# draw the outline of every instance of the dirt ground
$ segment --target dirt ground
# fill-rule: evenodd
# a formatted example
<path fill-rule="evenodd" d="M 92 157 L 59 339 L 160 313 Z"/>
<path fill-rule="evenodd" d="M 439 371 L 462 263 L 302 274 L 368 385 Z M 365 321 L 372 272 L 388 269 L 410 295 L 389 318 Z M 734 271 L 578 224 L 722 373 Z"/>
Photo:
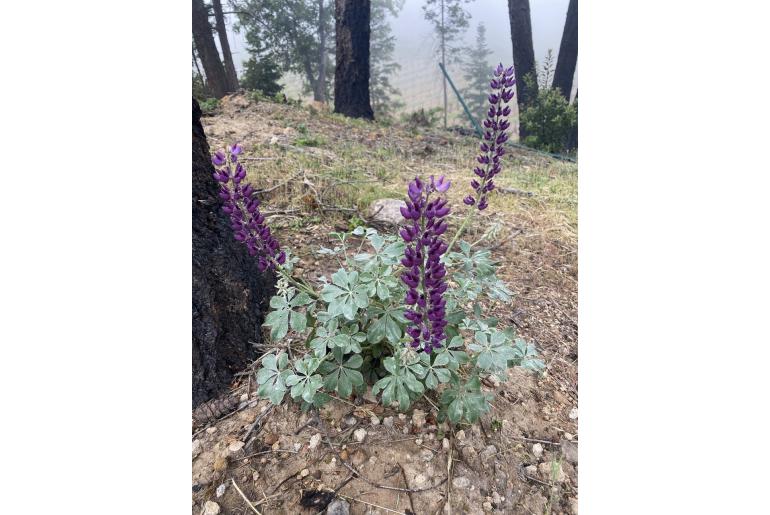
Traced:
<path fill-rule="evenodd" d="M 317 513 L 333 494 L 340 500 L 329 506 L 328 513 L 344 513 L 345 502 L 352 514 L 399 513 L 577 513 L 577 329 L 577 165 L 511 147 L 497 184 L 507 191 L 494 196 L 489 209 L 474 221 L 464 239 L 471 242 L 482 238 L 502 265 L 499 274 L 515 294 L 511 304 L 487 304 L 487 313 L 500 319 L 502 326 L 514 326 L 521 337 L 536 344 L 548 368 L 540 375 L 513 368 L 506 383 L 485 382 L 485 389 L 496 393 L 492 411 L 477 425 L 453 428 L 435 422 L 436 409 L 428 402 L 417 403 L 405 414 L 377 405 L 371 397 L 331 401 L 315 418 L 288 401 L 275 408 L 256 396 L 253 377 L 245 370 L 231 390 L 239 409 L 193 426 L 192 513 L 244 514 L 249 513 Z M 202 120 L 212 150 L 237 140 L 244 146 L 249 181 L 265 192 L 264 210 L 281 241 L 301 259 L 298 271 L 311 281 L 334 270 L 315 253 L 320 245 L 330 245 L 329 232 L 372 222 L 367 206 L 378 198 L 403 198 L 406 181 L 417 175 L 444 174 L 454 182 L 449 197 L 458 212 L 468 189 L 477 143 L 474 138 L 446 131 L 348 120 L 315 107 L 255 102 L 243 94 L 224 98 L 217 112 Z M 394 230 L 381 224 L 379 230 Z"/>

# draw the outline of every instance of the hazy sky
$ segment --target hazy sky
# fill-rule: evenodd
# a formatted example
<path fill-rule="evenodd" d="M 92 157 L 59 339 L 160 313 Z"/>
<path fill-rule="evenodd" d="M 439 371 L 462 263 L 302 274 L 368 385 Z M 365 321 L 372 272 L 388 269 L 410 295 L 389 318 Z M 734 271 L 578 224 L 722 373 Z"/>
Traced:
<path fill-rule="evenodd" d="M 406 0 L 404 7 L 397 18 L 389 20 L 396 39 L 395 59 L 403 68 L 391 81 L 402 91 L 402 100 L 410 108 L 439 106 L 441 95 L 441 73 L 431 52 L 435 44 L 431 26 L 424 18 L 422 8 L 425 0 Z M 464 38 L 466 44 L 471 45 L 475 39 L 477 23 L 483 22 L 487 30 L 487 42 L 493 53 L 490 57 L 490 64 L 501 62 L 506 66 L 512 64 L 512 53 L 507 5 L 507 0 L 476 0 L 464 6 L 465 10 L 470 13 L 469 26 Z M 555 56 L 558 52 L 569 0 L 530 0 L 534 47 L 536 60 L 541 64 L 548 49 L 553 49 Z M 247 50 L 243 34 L 230 33 L 230 41 L 237 67 L 240 71 L 242 62 L 248 58 Z M 462 82 L 458 70 L 449 68 L 454 80 L 461 88 Z M 297 95 L 296 91 L 289 91 L 293 95 Z M 460 109 L 457 104 L 453 109 Z"/>

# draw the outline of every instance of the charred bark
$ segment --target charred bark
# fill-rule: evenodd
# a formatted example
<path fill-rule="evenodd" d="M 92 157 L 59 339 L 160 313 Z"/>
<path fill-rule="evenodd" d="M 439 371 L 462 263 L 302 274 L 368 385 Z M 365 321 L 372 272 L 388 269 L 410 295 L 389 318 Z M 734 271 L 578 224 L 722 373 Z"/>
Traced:
<path fill-rule="evenodd" d="M 203 66 L 206 77 L 206 81 L 211 92 L 216 98 L 221 98 L 227 93 L 228 89 L 226 73 L 215 44 L 210 23 L 208 17 L 208 12 L 202 0 L 192 0 L 192 32 L 197 52 Z"/>
<path fill-rule="evenodd" d="M 571 93 L 576 66 L 578 53 L 578 0 L 570 0 L 568 7 L 566 19 L 553 80 L 553 87 L 559 89 L 565 98 L 569 101 Z"/>
<path fill-rule="evenodd" d="M 537 85 L 534 54 L 529 0 L 508 0 L 510 26 L 516 82 L 516 95 L 520 113 L 524 106 L 537 95 Z M 525 84 L 524 77 L 531 72 L 535 79 L 531 84 Z"/>
<path fill-rule="evenodd" d="M 370 103 L 369 82 L 370 65 L 369 60 L 370 18 L 370 0 L 335 0 L 336 35 L 336 62 L 334 88 L 334 97 L 335 112 L 351 117 L 373 119 L 373 111 Z"/>
<path fill-rule="evenodd" d="M 237 75 L 232 55 L 227 37 L 226 27 L 222 8 L 220 0 L 213 0 L 212 3 L 218 36 L 223 57 L 225 73 L 227 80 L 227 92 L 233 92 L 237 90 L 239 86 Z"/>
<path fill-rule="evenodd" d="M 221 212 L 217 186 L 214 180 L 209 148 L 200 120 L 201 111 L 197 102 L 193 97 L 192 118 L 192 339 L 192 402 L 193 408 L 227 389 L 237 371 L 244 369 L 258 354 L 252 342 L 262 342 L 260 327 L 274 286 L 274 278 L 258 271 L 256 260 L 248 255 L 245 247 L 234 240 L 228 218 Z"/>

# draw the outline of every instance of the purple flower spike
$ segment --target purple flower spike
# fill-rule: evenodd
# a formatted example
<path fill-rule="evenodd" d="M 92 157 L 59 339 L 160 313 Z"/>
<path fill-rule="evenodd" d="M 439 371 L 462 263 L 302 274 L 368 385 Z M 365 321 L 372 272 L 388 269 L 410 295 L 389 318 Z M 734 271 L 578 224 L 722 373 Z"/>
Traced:
<path fill-rule="evenodd" d="M 506 131 L 510 126 L 510 122 L 506 118 L 511 112 L 511 107 L 506 104 L 512 100 L 514 93 L 512 87 L 515 83 L 513 66 L 504 70 L 502 62 L 494 69 L 494 77 L 489 84 L 492 90 L 488 98 L 490 106 L 483 124 L 486 129 L 480 147 L 480 153 L 476 160 L 481 165 L 474 168 L 474 174 L 482 180 L 473 179 L 470 184 L 475 193 L 462 199 L 467 206 L 476 206 L 480 211 L 488 208 L 488 200 L 487 196 L 495 187 L 492 179 L 502 170 L 501 159 L 505 152 L 503 145 L 510 138 Z"/>
<path fill-rule="evenodd" d="M 400 278 L 408 288 L 404 303 L 412 308 L 405 310 L 405 317 L 411 322 L 405 331 L 411 338 L 410 347 L 428 353 L 441 347 L 446 337 L 444 329 L 447 325 L 444 300 L 442 296 L 448 287 L 445 281 L 446 269 L 440 259 L 449 247 L 440 237 L 447 229 L 447 223 L 443 218 L 451 212 L 444 197 L 430 199 L 433 192 L 444 193 L 449 187 L 451 182 L 441 175 L 436 181 L 432 176 L 429 187 L 424 187 L 423 183 L 417 178 L 409 184 L 407 208 L 401 210 L 407 225 L 401 229 L 400 234 L 406 243 L 404 257 L 401 262 L 405 269 Z"/>
<path fill-rule="evenodd" d="M 250 184 L 241 185 L 246 175 L 246 170 L 237 160 L 237 155 L 241 153 L 243 149 L 237 144 L 228 147 L 227 155 L 221 150 L 216 152 L 212 158 L 212 163 L 222 167 L 214 172 L 213 177 L 222 184 L 219 195 L 223 200 L 222 210 L 229 216 L 235 239 L 246 245 L 249 255 L 258 258 L 258 268 L 262 271 L 284 264 L 286 259 L 286 253 L 280 249 L 280 245 L 266 225 L 264 216 L 259 211 L 259 200 L 256 196 L 256 192 Z M 235 171 L 233 174 L 230 167 L 235 163 Z"/>

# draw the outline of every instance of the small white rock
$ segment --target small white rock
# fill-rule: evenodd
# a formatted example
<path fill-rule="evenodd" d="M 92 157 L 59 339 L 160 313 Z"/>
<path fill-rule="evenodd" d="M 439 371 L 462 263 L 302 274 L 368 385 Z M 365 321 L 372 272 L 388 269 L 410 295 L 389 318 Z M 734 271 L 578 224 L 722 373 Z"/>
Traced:
<path fill-rule="evenodd" d="M 210 501 L 205 501 L 203 515 L 218 515 L 220 512 L 220 506 L 216 502 Z"/>
<path fill-rule="evenodd" d="M 299 451 L 301 449 L 302 445 L 301 443 L 297 442 L 293 444 L 294 451 Z"/>
<path fill-rule="evenodd" d="M 388 428 L 392 428 L 394 424 L 394 418 L 391 416 L 387 417 L 386 416 L 383 420 L 383 425 Z"/>
<path fill-rule="evenodd" d="M 449 440 L 447 438 L 443 438 L 442 442 L 442 446 L 443 450 L 449 450 L 450 446 Z"/>
<path fill-rule="evenodd" d="M 227 485 L 226 483 L 223 483 L 217 487 L 216 492 L 216 497 L 219 498 L 223 496 L 225 492 Z"/>
<path fill-rule="evenodd" d="M 456 434 L 456 439 L 461 441 L 465 439 L 465 434 L 464 430 L 459 430 Z"/>
<path fill-rule="evenodd" d="M 420 445 L 422 445 L 423 441 L 423 439 L 422 438 L 419 438 L 415 439 L 415 444 Z"/>
<path fill-rule="evenodd" d="M 244 445 L 245 445 L 244 442 L 240 441 L 235 441 L 229 445 L 228 449 L 231 454 L 236 454 L 243 449 Z"/>
<path fill-rule="evenodd" d="M 574 435 L 573 435 L 570 433 L 564 433 L 564 436 L 566 440 L 572 441 L 574 439 Z"/>
<path fill-rule="evenodd" d="M 412 417 L 412 423 L 415 427 L 419 429 L 424 426 L 426 421 L 425 416 L 425 412 L 419 409 L 414 409 Z"/>
<path fill-rule="evenodd" d="M 309 469 L 306 468 L 301 470 L 300 475 L 303 478 L 308 476 L 309 474 Z"/>
<path fill-rule="evenodd" d="M 202 451 L 202 442 L 198 439 L 197 439 L 192 442 L 192 457 L 193 459 L 199 455 Z"/>
<path fill-rule="evenodd" d="M 539 443 L 535 443 L 532 447 L 532 451 L 535 457 L 538 458 L 542 456 L 543 452 L 543 446 Z"/>
<path fill-rule="evenodd" d="M 211 434 L 217 432 L 217 427 L 214 426 L 206 428 L 206 433 Z"/>
<path fill-rule="evenodd" d="M 420 456 L 421 460 L 427 462 L 431 461 L 433 457 L 433 452 L 427 449 L 425 449 L 421 451 Z"/>
<path fill-rule="evenodd" d="M 406 415 L 404 413 L 400 413 L 399 412 L 398 417 L 401 421 L 405 421 L 406 419 Z"/>
<path fill-rule="evenodd" d="M 414 477 L 413 482 L 414 486 L 420 487 L 425 484 L 426 484 L 428 479 L 426 475 L 421 473 Z"/>
<path fill-rule="evenodd" d="M 247 393 L 245 393 L 240 396 L 240 402 L 245 402 L 249 400 L 249 397 Z"/>
<path fill-rule="evenodd" d="M 568 415 L 570 419 L 574 420 L 578 418 L 578 409 L 576 408 L 572 408 L 569 413 Z"/>
<path fill-rule="evenodd" d="M 372 414 L 370 418 L 370 422 L 372 426 L 376 426 L 380 424 L 380 419 L 374 414 Z"/>
<path fill-rule="evenodd" d="M 452 483 L 454 487 L 459 488 L 466 488 L 471 485 L 470 484 L 470 480 L 466 477 L 462 476 L 458 476 L 453 479 Z"/>
<path fill-rule="evenodd" d="M 491 512 L 493 509 L 491 502 L 487 501 L 485 501 L 482 505 L 484 511 L 487 512 Z"/>
<path fill-rule="evenodd" d="M 363 442 L 367 435 L 367 431 L 363 428 L 358 428 L 360 429 L 355 430 L 353 434 L 354 437 L 357 442 Z"/>
<path fill-rule="evenodd" d="M 315 450 L 319 445 L 321 441 L 322 437 L 320 433 L 315 433 L 311 438 L 309 444 L 309 449 L 311 450 Z"/>

